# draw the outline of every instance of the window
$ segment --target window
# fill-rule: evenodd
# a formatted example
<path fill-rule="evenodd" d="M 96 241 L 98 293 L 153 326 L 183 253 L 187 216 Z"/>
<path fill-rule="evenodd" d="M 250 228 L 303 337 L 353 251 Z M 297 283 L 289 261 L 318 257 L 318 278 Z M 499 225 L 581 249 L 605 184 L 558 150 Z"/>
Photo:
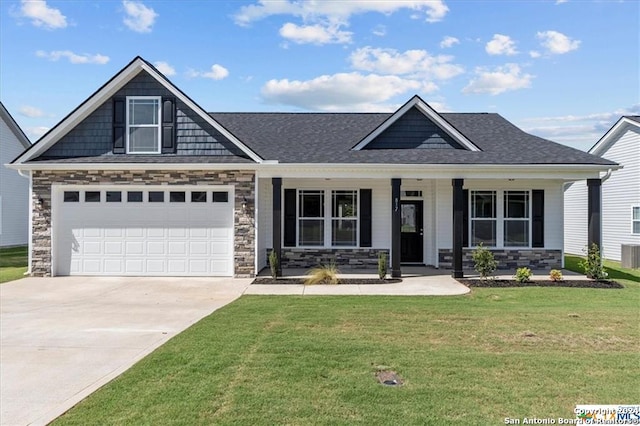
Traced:
<path fill-rule="evenodd" d="M 184 203 L 185 201 L 185 192 L 183 192 L 171 191 L 170 194 L 169 201 L 173 203 Z"/>
<path fill-rule="evenodd" d="M 301 246 L 324 246 L 324 211 L 325 207 L 324 198 L 324 191 L 302 190 L 299 191 L 298 212 L 298 244 Z"/>
<path fill-rule="evenodd" d="M 471 213 L 470 217 L 471 223 L 470 229 L 471 235 L 471 245 L 476 246 L 481 243 L 486 246 L 496 246 L 496 226 L 497 222 L 496 211 L 496 191 L 471 191 Z"/>
<path fill-rule="evenodd" d="M 164 202 L 164 192 L 160 191 L 149 191 L 148 196 L 148 201 L 151 202 Z"/>
<path fill-rule="evenodd" d="M 504 191 L 504 247 L 529 247 L 530 211 L 529 191 Z"/>
<path fill-rule="evenodd" d="M 79 193 L 79 191 L 64 191 L 64 195 L 63 200 L 65 202 L 79 202 L 80 198 Z"/>
<path fill-rule="evenodd" d="M 194 203 L 201 203 L 206 202 L 207 199 L 206 194 L 208 194 L 204 191 L 195 191 L 191 192 L 191 202 Z"/>
<path fill-rule="evenodd" d="M 357 246 L 357 191 L 334 190 L 332 193 L 332 220 L 331 224 L 332 228 L 332 246 Z"/>
<path fill-rule="evenodd" d="M 85 202 L 100 202 L 100 192 L 98 191 L 86 191 L 85 194 Z"/>
<path fill-rule="evenodd" d="M 224 191 L 214 191 L 212 194 L 212 202 L 217 203 L 224 203 L 228 202 L 228 192 Z"/>
<path fill-rule="evenodd" d="M 633 206 L 632 209 L 632 233 L 635 234 L 640 234 L 640 206 Z"/>
<path fill-rule="evenodd" d="M 130 202 L 142 202 L 142 192 L 140 191 L 128 191 L 127 196 L 127 201 Z"/>
<path fill-rule="evenodd" d="M 326 247 L 358 247 L 359 220 L 358 203 L 358 190 L 299 190 L 297 204 L 297 246 Z"/>
<path fill-rule="evenodd" d="M 160 97 L 127 97 L 127 153 L 160 153 Z"/>
<path fill-rule="evenodd" d="M 121 196 L 121 192 L 119 191 L 107 191 L 106 194 L 106 202 L 120 202 L 122 201 Z"/>

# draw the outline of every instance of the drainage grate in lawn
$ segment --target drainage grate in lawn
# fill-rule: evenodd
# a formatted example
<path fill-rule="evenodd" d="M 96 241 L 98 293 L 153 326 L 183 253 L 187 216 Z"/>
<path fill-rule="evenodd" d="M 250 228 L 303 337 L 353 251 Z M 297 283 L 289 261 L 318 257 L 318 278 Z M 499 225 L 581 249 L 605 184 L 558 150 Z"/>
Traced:
<path fill-rule="evenodd" d="M 387 370 L 379 370 L 375 375 L 379 383 L 386 386 L 400 386 L 403 384 L 403 380 L 400 377 L 395 371 Z"/>

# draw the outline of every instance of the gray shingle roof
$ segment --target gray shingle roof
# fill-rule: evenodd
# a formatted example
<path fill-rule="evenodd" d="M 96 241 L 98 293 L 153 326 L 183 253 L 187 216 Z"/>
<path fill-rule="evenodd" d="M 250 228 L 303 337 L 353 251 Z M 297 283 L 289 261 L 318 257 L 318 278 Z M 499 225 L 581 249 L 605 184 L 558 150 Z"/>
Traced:
<path fill-rule="evenodd" d="M 157 155 L 122 154 L 116 155 L 103 155 L 87 157 L 37 158 L 29 161 L 29 163 L 45 163 L 50 164 L 63 163 L 71 163 L 84 164 L 91 163 L 96 164 L 100 163 L 119 164 L 130 164 L 134 163 L 149 164 L 157 163 L 160 164 L 220 164 L 235 163 L 256 163 L 252 160 L 247 158 L 235 156 L 195 156 L 173 155 L 169 154 Z"/>
<path fill-rule="evenodd" d="M 625 117 L 638 123 L 640 123 L 640 116 L 625 116 Z"/>
<path fill-rule="evenodd" d="M 472 141 L 482 152 L 475 152 L 458 149 L 453 150 L 403 149 L 367 149 L 352 151 L 354 146 L 392 115 L 388 113 L 209 113 L 212 117 L 264 159 L 277 160 L 283 163 L 328 163 L 355 164 L 359 163 L 382 164 L 582 164 L 615 165 L 616 163 L 592 155 L 524 132 L 498 114 L 490 113 L 442 113 L 442 117 Z"/>

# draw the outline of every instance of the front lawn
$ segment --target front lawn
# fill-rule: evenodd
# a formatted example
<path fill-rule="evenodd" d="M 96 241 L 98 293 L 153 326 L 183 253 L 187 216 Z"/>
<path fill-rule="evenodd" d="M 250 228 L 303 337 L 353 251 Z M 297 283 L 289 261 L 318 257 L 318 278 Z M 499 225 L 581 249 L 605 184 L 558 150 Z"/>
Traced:
<path fill-rule="evenodd" d="M 603 260 L 603 265 L 608 274 L 609 278 L 618 281 L 623 284 L 630 282 L 640 283 L 640 269 L 634 269 L 622 268 L 620 262 L 618 262 L 607 260 Z M 583 274 L 584 271 L 580 264 L 584 257 L 569 255 L 565 255 L 565 269 Z"/>
<path fill-rule="evenodd" d="M 6 248 L 0 249 L 0 283 L 16 280 L 24 277 L 24 274 L 27 270 L 28 249 L 25 245 L 21 247 Z"/>
<path fill-rule="evenodd" d="M 637 404 L 640 399 L 640 326 L 640 283 L 629 282 L 625 289 L 530 288 L 473 289 L 470 295 L 453 297 L 345 297 L 245 296 L 207 317 L 172 340 L 57 420 L 54 424 L 155 424 L 314 425 L 453 424 L 476 425 L 505 424 L 505 417 L 572 418 L 575 404 Z M 376 382 L 375 373 L 378 368 L 396 371 L 405 382 L 401 387 L 386 387 Z"/>

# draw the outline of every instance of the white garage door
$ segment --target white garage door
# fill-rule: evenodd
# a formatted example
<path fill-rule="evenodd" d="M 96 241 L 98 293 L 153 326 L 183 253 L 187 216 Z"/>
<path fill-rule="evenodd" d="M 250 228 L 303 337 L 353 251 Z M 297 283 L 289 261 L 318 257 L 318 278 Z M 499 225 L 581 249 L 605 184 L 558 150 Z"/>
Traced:
<path fill-rule="evenodd" d="M 233 189 L 229 187 L 142 187 L 122 189 L 122 187 L 64 187 L 54 188 L 53 235 L 55 251 L 53 255 L 55 275 L 123 275 L 146 276 L 233 276 Z"/>

